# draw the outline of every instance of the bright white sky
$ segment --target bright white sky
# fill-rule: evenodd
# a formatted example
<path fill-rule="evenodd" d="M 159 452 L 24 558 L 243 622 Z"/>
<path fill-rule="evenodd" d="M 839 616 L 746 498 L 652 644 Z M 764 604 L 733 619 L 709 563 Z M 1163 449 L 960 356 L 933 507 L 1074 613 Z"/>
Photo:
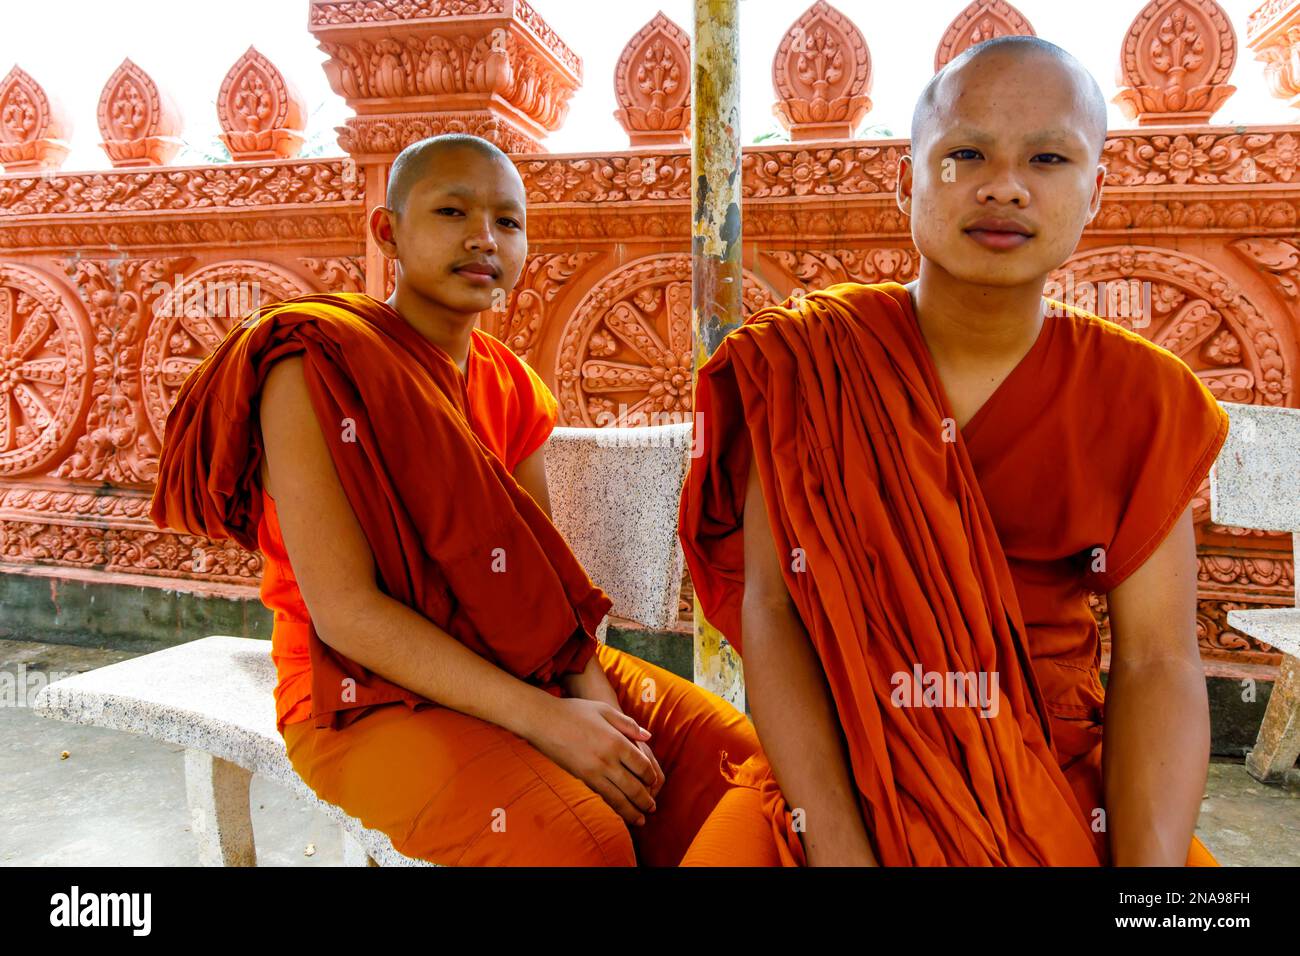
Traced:
<path fill-rule="evenodd" d="M 219 132 L 214 101 L 225 72 L 251 44 L 273 61 L 301 91 L 309 107 L 308 142 L 329 155 L 342 155 L 331 131 L 350 114 L 345 104 L 329 87 L 319 63 L 325 59 L 307 29 L 307 0 L 59 0 L 51 3 L 5 0 L 0 40 L 0 78 L 16 63 L 66 104 L 75 125 L 66 170 L 106 169 L 110 166 L 100 147 L 95 112 L 101 88 L 124 57 L 131 57 L 177 100 L 185 120 L 185 147 L 174 163 L 203 163 Z M 691 32 L 692 0 L 529 0 L 584 61 L 584 83 L 573 98 L 566 124 L 545 143 L 554 153 L 626 149 L 628 139 L 614 118 L 613 69 L 624 43 L 659 10 Z M 893 16 L 873 27 L 872 10 L 899 10 L 900 0 L 835 0 L 835 5 L 863 29 L 873 61 L 873 107 L 861 127 L 906 137 L 915 98 L 932 73 L 934 50 L 948 25 L 968 0 L 906 0 L 907 26 Z M 1079 4 L 1050 0 L 1015 0 L 1040 36 L 1068 48 L 1091 70 L 1109 99 L 1115 92 L 1115 72 L 1122 37 L 1143 0 L 1087 0 Z M 779 127 L 772 113 L 771 61 L 781 36 L 803 8 L 801 0 L 741 0 L 742 136 L 744 143 Z M 1260 64 L 1244 43 L 1247 17 L 1261 0 L 1220 0 L 1237 33 L 1239 54 L 1230 81 L 1238 89 L 1213 119 L 1221 125 L 1299 123 L 1300 113 L 1269 94 Z M 1111 105 L 1111 129 L 1129 127 L 1117 107 Z"/>

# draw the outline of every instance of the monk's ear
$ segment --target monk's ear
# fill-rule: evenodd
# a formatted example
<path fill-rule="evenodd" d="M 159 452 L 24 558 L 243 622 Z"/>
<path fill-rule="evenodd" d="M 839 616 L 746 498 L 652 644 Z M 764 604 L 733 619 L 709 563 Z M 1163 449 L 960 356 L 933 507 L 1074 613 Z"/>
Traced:
<path fill-rule="evenodd" d="M 389 258 L 397 258 L 397 249 L 395 233 L 395 214 L 388 208 L 381 206 L 376 206 L 371 212 L 368 223 L 371 234 L 384 255 Z"/>
<path fill-rule="evenodd" d="M 1094 192 L 1091 200 L 1090 211 L 1087 221 L 1090 224 L 1100 210 L 1101 206 L 1102 194 L 1104 187 L 1104 181 L 1108 171 L 1107 167 L 1103 164 L 1099 164 L 1097 168 L 1097 175 Z"/>
<path fill-rule="evenodd" d="M 903 213 L 910 216 L 910 210 L 912 183 L 913 156 L 906 153 L 900 156 L 898 170 L 896 189 L 896 202 Z"/>

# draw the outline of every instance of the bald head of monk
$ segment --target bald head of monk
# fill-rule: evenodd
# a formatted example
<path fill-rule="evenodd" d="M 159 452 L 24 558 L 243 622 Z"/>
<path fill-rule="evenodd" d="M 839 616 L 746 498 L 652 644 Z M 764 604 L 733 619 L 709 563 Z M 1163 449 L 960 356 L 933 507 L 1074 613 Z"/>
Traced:
<path fill-rule="evenodd" d="M 501 309 L 522 270 L 527 251 L 525 188 L 514 164 L 506 154 L 486 140 L 471 135 L 449 134 L 420 140 L 404 149 L 396 158 L 390 172 L 385 204 L 372 210 L 368 225 L 383 254 L 397 261 L 396 280 L 406 301 L 414 296 L 421 300 L 421 307 L 453 319 L 461 315 L 467 321 L 486 309 Z"/>
<path fill-rule="evenodd" d="M 1069 52 L 1034 36 L 999 37 L 969 48 L 939 71 L 923 90 L 913 114 L 911 154 L 900 161 L 897 201 L 910 217 L 913 239 L 923 258 L 958 282 L 987 286 L 1038 285 L 1074 252 L 1085 226 L 1098 212 L 1105 169 L 1100 163 L 1107 129 L 1106 101 L 1095 80 Z M 977 228 L 986 219 L 1001 220 L 988 229 Z"/>

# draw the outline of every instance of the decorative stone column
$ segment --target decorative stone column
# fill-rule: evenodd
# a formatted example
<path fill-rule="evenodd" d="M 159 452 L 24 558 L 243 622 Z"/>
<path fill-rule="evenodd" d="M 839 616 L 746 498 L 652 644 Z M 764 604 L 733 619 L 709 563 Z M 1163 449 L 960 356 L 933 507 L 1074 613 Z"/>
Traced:
<path fill-rule="evenodd" d="M 794 142 L 823 139 L 849 139 L 871 107 L 869 96 L 872 78 L 870 56 L 863 34 L 850 19 L 823 0 L 818 0 L 795 21 L 783 37 L 775 54 L 772 67 L 773 84 L 778 100 L 773 107 L 773 111 Z"/>
<path fill-rule="evenodd" d="M 1235 62 L 1236 38 L 1228 16 L 1214 0 L 1152 0 L 1138 14 L 1124 37 L 1117 74 L 1118 94 L 1113 98 L 1128 119 L 1137 121 L 1139 126 L 1205 124 L 1236 89 L 1226 83 Z"/>
<path fill-rule="evenodd" d="M 1247 46 L 1256 51 L 1256 59 L 1265 63 L 1265 76 L 1273 95 L 1285 100 L 1289 106 L 1300 109 L 1300 0 L 1268 0 L 1250 15 L 1247 25 Z"/>
<path fill-rule="evenodd" d="M 68 153 L 72 124 L 63 106 L 47 94 L 35 80 L 15 65 L 6 77 L 0 81 L 0 164 L 6 172 L 53 170 L 61 166 Z"/>
<path fill-rule="evenodd" d="M 358 165 L 357 175 L 364 178 L 367 212 L 383 202 L 390 163 L 405 146 L 432 135 L 455 132 L 479 135 L 511 153 L 542 153 L 542 139 L 563 124 L 571 97 L 581 83 L 581 60 L 525 0 L 312 0 L 308 27 L 329 59 L 323 66 L 331 86 L 357 114 L 338 129 L 340 145 Z M 387 296 L 389 263 L 367 235 L 366 292 L 380 298 Z"/>

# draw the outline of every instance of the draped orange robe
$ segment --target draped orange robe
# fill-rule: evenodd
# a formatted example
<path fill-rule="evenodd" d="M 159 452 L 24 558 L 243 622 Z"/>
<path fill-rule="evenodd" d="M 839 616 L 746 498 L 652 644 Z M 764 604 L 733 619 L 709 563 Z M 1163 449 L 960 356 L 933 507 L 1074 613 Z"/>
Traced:
<path fill-rule="evenodd" d="M 258 472 L 262 452 L 256 402 L 269 367 L 280 358 L 302 354 L 308 391 L 342 486 L 375 558 L 377 586 L 386 594 L 416 610 L 476 652 L 513 674 L 561 697 L 560 674 L 581 672 L 597 647 L 593 633 L 613 603 L 591 581 L 551 521 L 468 424 L 466 379 L 449 356 L 424 338 L 386 304 L 361 293 L 305 295 L 264 308 L 234 329 L 186 380 L 168 417 L 150 516 L 158 526 L 234 541 L 255 551 L 263 503 Z M 311 625 L 308 632 L 312 711 L 316 727 L 344 728 L 375 706 L 400 700 L 414 709 L 430 701 L 373 673 L 325 644 Z M 529 627 L 518 627 L 519 607 L 529 608 Z"/>
<path fill-rule="evenodd" d="M 474 329 L 464 377 L 470 425 L 484 444 L 512 472 L 547 440 L 556 423 L 558 408 L 555 398 L 537 374 L 502 342 L 480 329 Z M 310 616 L 300 592 L 282 537 L 275 501 L 263 486 L 261 490 L 263 509 L 257 528 L 258 545 L 263 557 L 263 574 L 259 594 L 264 605 L 273 612 L 272 656 L 277 672 L 277 683 L 274 691 L 277 727 L 282 732 L 285 725 L 311 719 Z"/>
<path fill-rule="evenodd" d="M 863 819 L 882 865 L 1093 865 L 1108 862 L 1100 756 L 1103 709 L 1099 640 L 1087 593 L 1112 590 L 1150 556 L 1188 505 L 1226 436 L 1227 417 L 1192 371 L 1175 356 L 1116 325 L 1053 302 L 1067 314 L 1046 318 L 1037 343 L 965 427 L 958 431 L 904 286 L 888 282 L 875 285 L 843 284 L 806 296 L 800 308 L 764 308 L 724 340 L 698 376 L 696 442 L 702 449 L 684 486 L 679 531 L 702 610 L 743 655 L 743 497 L 752 454 L 757 465 L 787 586 L 826 673 L 848 749 Z M 902 707 L 891 704 L 895 676 L 919 666 L 923 672 L 998 674 L 1000 708 L 988 718 L 972 707 Z M 762 755 L 739 767 L 724 766 L 728 779 L 759 789 L 782 863 L 803 863 L 802 846 Z"/>

